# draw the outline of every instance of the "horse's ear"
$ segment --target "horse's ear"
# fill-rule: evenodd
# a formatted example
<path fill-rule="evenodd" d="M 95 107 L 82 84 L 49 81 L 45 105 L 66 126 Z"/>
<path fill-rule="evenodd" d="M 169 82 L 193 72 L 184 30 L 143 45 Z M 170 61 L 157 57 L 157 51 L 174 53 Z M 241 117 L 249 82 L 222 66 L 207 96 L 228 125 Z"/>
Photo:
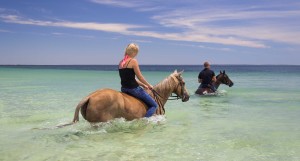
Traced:
<path fill-rule="evenodd" d="M 223 74 L 225 74 L 225 70 L 223 70 Z"/>
<path fill-rule="evenodd" d="M 222 71 L 220 69 L 220 74 L 222 74 Z"/>
<path fill-rule="evenodd" d="M 174 73 L 178 73 L 176 68 L 174 72 Z"/>
<path fill-rule="evenodd" d="M 183 75 L 181 74 L 185 71 L 183 70 L 177 73 L 180 75 Z"/>

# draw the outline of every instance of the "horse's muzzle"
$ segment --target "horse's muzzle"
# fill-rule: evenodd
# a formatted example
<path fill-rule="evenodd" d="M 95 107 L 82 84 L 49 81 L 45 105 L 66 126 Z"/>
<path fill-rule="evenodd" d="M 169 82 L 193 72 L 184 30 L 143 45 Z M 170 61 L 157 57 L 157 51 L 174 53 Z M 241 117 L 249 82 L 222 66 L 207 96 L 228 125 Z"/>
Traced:
<path fill-rule="evenodd" d="M 182 98 L 182 102 L 187 102 L 188 101 L 190 96 L 189 95 L 185 93 Z"/>
<path fill-rule="evenodd" d="M 229 85 L 229 87 L 232 87 L 234 84 L 232 81 Z"/>

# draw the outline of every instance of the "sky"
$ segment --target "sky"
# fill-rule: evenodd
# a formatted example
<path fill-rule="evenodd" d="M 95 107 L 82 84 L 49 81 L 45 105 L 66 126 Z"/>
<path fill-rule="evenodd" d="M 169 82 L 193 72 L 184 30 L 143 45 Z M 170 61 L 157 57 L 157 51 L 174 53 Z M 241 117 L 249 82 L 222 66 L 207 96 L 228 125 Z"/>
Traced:
<path fill-rule="evenodd" d="M 5 65 L 11 64 L 38 65 L 111 65 L 118 64 L 123 57 L 125 48 L 129 43 L 138 43 L 140 50 L 137 58 L 140 64 L 169 65 L 197 65 L 207 61 L 213 64 L 287 65 L 300 65 L 300 1 L 296 0 L 147 0 L 50 0 L 46 1 L 30 0 L 0 0 L 0 64 Z"/>

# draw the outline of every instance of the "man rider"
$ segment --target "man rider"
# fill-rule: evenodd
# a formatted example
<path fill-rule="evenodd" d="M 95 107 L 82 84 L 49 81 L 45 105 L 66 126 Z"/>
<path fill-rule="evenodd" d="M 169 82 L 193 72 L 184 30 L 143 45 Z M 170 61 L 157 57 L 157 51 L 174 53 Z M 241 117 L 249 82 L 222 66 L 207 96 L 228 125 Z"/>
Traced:
<path fill-rule="evenodd" d="M 200 88 L 210 88 L 214 93 L 216 90 L 217 89 L 213 86 L 213 82 L 216 82 L 216 77 L 214 71 L 210 69 L 210 65 L 209 62 L 204 62 L 204 69 L 199 73 L 198 78 L 198 82 L 201 83 L 199 87 Z"/>

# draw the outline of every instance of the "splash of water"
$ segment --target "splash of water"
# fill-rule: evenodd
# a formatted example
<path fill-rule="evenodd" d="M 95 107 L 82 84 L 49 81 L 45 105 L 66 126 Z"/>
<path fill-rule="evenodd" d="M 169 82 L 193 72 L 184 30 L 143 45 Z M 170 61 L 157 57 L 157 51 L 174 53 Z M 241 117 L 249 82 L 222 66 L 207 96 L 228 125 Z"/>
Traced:
<path fill-rule="evenodd" d="M 205 91 L 203 93 L 204 96 L 222 96 L 227 94 L 227 91 L 225 90 L 219 90 L 213 93 L 209 93 Z"/>
<path fill-rule="evenodd" d="M 128 121 L 124 118 L 118 118 L 111 120 L 107 122 L 93 123 L 91 123 L 84 121 L 78 123 L 70 126 L 70 130 L 75 133 L 94 134 L 103 133 L 124 132 L 133 132 L 137 130 L 142 130 L 146 128 L 157 126 L 158 126 L 165 123 L 166 119 L 165 115 L 157 115 L 147 118 L 136 119 L 131 121 Z M 39 130 L 54 130 L 62 127 L 59 127 L 66 122 L 60 120 L 58 125 L 54 126 L 53 123 L 47 122 L 42 125 L 42 127 L 38 128 L 34 128 L 32 129 Z"/>
<path fill-rule="evenodd" d="M 127 120 L 123 118 L 119 118 L 106 122 L 91 124 L 93 128 L 102 131 L 106 133 L 117 132 L 134 132 L 136 131 L 145 129 L 150 127 L 157 126 L 166 122 L 166 117 L 163 115 L 157 115 L 147 118 L 136 119 L 131 121 L 125 121 Z"/>

